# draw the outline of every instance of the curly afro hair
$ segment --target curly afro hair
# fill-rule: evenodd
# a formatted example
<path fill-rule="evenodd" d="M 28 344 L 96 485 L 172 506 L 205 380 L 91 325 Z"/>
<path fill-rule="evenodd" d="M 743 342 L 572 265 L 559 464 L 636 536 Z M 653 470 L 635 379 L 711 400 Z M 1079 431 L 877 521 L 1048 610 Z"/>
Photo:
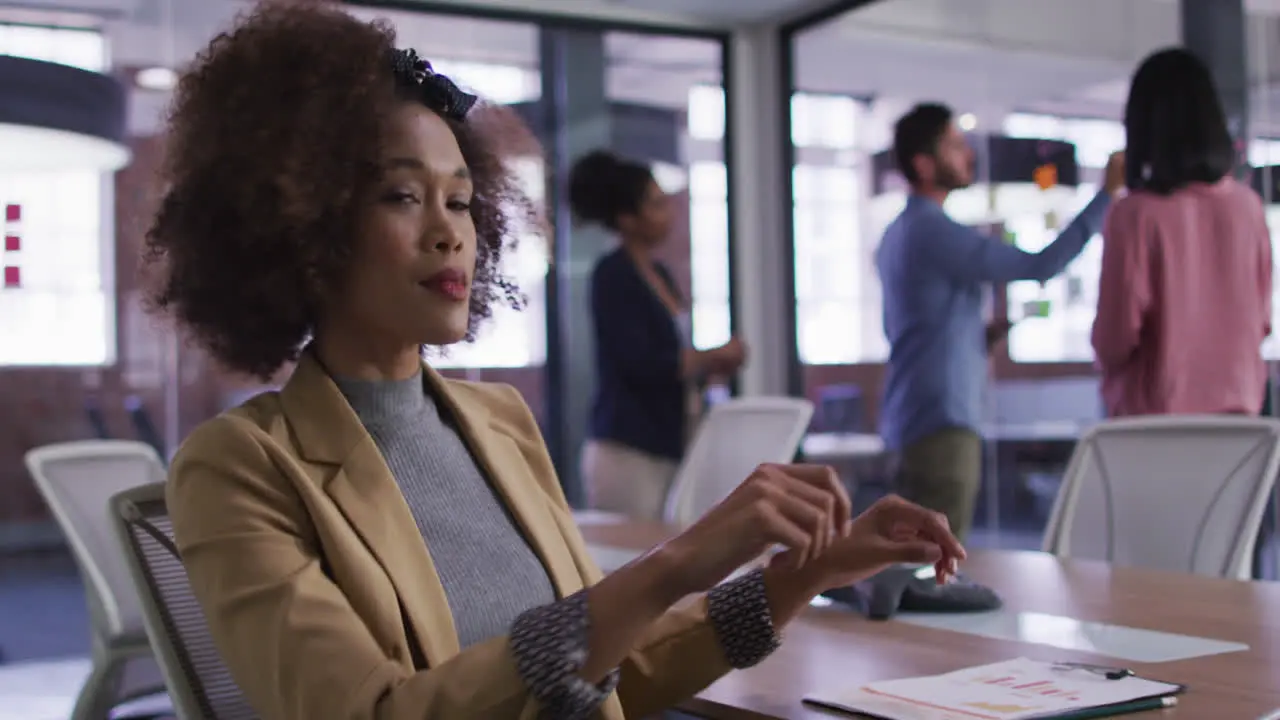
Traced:
<path fill-rule="evenodd" d="M 377 180 L 385 119 L 406 96 L 396 84 L 389 61 L 395 45 L 394 30 L 381 23 L 364 23 L 327 4 L 273 3 L 262 5 L 212 41 L 180 81 L 171 113 L 163 179 L 167 188 L 146 239 L 145 263 L 156 279 L 151 305 L 176 317 L 193 339 L 229 369 L 268 379 L 298 355 L 314 331 L 320 299 L 340 285 L 355 238 L 357 203 Z M 518 235 L 540 221 L 508 159 L 539 154 L 536 141 L 508 108 L 480 103 L 459 123 L 447 118 L 472 173 L 475 191 L 471 209 L 478 240 L 468 340 L 498 302 L 519 306 L 522 299 L 515 285 L 501 274 L 499 261 Z"/>

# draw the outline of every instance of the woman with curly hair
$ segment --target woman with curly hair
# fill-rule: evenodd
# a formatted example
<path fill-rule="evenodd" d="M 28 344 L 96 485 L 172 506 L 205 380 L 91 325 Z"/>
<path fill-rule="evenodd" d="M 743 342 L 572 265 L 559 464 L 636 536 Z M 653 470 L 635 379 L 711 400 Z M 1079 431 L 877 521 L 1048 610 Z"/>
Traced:
<path fill-rule="evenodd" d="M 848 501 L 829 470 L 809 467 L 763 467 L 702 521 L 602 580 L 573 521 L 532 415 L 512 387 L 447 381 L 423 362 L 422 348 L 464 341 L 496 303 L 517 300 L 516 289 L 501 277 L 499 260 L 520 219 L 509 209 L 530 207 L 505 159 L 527 138 L 507 112 L 464 93 L 411 51 L 395 50 L 391 30 L 318 5 L 266 5 L 214 40 L 181 80 L 170 122 L 167 192 L 148 238 L 150 260 L 161 279 L 155 301 L 228 368 L 266 377 L 297 360 L 287 384 L 203 424 L 184 442 L 171 467 L 167 496 L 176 542 L 217 648 L 252 706 L 266 720 L 642 717 L 689 697 L 730 669 L 755 663 L 776 647 L 779 630 L 818 592 L 900 561 L 935 561 L 944 577 L 963 552 L 936 515 L 895 499 L 851 521 Z M 734 570 L 777 543 L 789 548 L 766 567 L 723 583 Z M 678 600 L 705 592 L 699 602 L 673 610 Z"/>

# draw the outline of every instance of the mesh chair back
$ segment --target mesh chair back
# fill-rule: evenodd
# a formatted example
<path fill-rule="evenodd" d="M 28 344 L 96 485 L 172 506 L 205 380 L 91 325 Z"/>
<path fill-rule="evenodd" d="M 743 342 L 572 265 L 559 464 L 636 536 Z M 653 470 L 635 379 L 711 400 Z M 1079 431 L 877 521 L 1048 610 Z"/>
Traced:
<path fill-rule="evenodd" d="M 95 632 L 108 644 L 122 637 L 134 635 L 141 639 L 143 631 L 141 608 L 120 547 L 112 530 L 109 508 L 110 498 L 122 491 L 145 484 L 162 482 L 166 476 L 163 465 L 153 449 L 142 443 L 117 440 L 90 440 L 46 445 L 27 452 L 24 458 L 25 464 L 66 538 L 84 577 Z"/>
<path fill-rule="evenodd" d="M 679 525 L 690 525 L 726 497 L 762 463 L 789 463 L 794 459 L 814 411 L 814 405 L 806 399 L 786 397 L 748 397 L 728 400 L 714 406 L 699 425 L 693 441 L 677 473 L 667 498 L 664 514 L 666 521 Z"/>
<path fill-rule="evenodd" d="M 112 499 L 116 527 L 126 547 L 131 573 L 142 601 L 146 630 L 159 660 L 176 709 L 183 720 L 254 720 L 258 717 L 232 678 L 213 643 L 204 614 L 192 593 L 187 575 L 173 540 L 172 526 L 166 509 L 162 484 L 123 493 Z"/>
<path fill-rule="evenodd" d="M 1244 580 L 1252 575 L 1251 560 L 1260 522 L 1280 466 L 1280 420 L 1258 417 L 1179 415 L 1111 419 L 1092 428 L 1080 439 L 1067 470 L 1045 533 L 1044 550 L 1060 556 L 1102 560 L 1115 564 Z"/>

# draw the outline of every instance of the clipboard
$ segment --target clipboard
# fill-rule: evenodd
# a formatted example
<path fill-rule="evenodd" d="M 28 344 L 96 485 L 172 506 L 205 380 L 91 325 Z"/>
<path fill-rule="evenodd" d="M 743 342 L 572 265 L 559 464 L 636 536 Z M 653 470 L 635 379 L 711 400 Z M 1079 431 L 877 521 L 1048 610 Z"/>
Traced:
<path fill-rule="evenodd" d="M 822 708 L 884 720 L 1060 720 L 1105 716 L 1168 706 L 1176 703 L 1175 697 L 1186 691 L 1186 686 L 1142 678 L 1125 669 L 1079 663 L 1057 663 L 1018 658 L 1010 661 L 957 670 L 943 675 L 876 682 L 841 692 L 805 697 L 805 702 Z"/>

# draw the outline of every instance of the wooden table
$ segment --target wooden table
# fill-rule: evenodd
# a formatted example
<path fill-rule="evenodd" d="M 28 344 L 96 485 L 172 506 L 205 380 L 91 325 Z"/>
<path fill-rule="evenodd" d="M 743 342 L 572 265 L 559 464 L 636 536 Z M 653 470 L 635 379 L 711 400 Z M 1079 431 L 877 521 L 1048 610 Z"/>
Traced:
<path fill-rule="evenodd" d="M 1176 708 L 1127 716 L 1216 720 L 1252 720 L 1280 706 L 1280 584 L 1238 582 L 1108 566 L 1099 562 L 1061 560 L 1039 552 L 974 551 L 963 569 L 973 579 L 998 589 L 1010 609 L 1054 614 L 1078 619 L 1246 643 L 1250 650 L 1157 664 L 1131 663 L 1047 646 L 1001 640 L 891 622 L 873 622 L 841 609 L 812 609 L 787 628 L 785 644 L 760 666 L 726 676 L 682 708 L 688 712 L 714 719 L 839 717 L 801 704 L 803 696 L 871 681 L 929 675 L 1023 656 L 1043 660 L 1073 660 L 1131 667 L 1141 675 L 1191 686 Z M 671 535 L 663 525 L 632 523 L 581 528 L 589 544 L 644 550 Z"/>

